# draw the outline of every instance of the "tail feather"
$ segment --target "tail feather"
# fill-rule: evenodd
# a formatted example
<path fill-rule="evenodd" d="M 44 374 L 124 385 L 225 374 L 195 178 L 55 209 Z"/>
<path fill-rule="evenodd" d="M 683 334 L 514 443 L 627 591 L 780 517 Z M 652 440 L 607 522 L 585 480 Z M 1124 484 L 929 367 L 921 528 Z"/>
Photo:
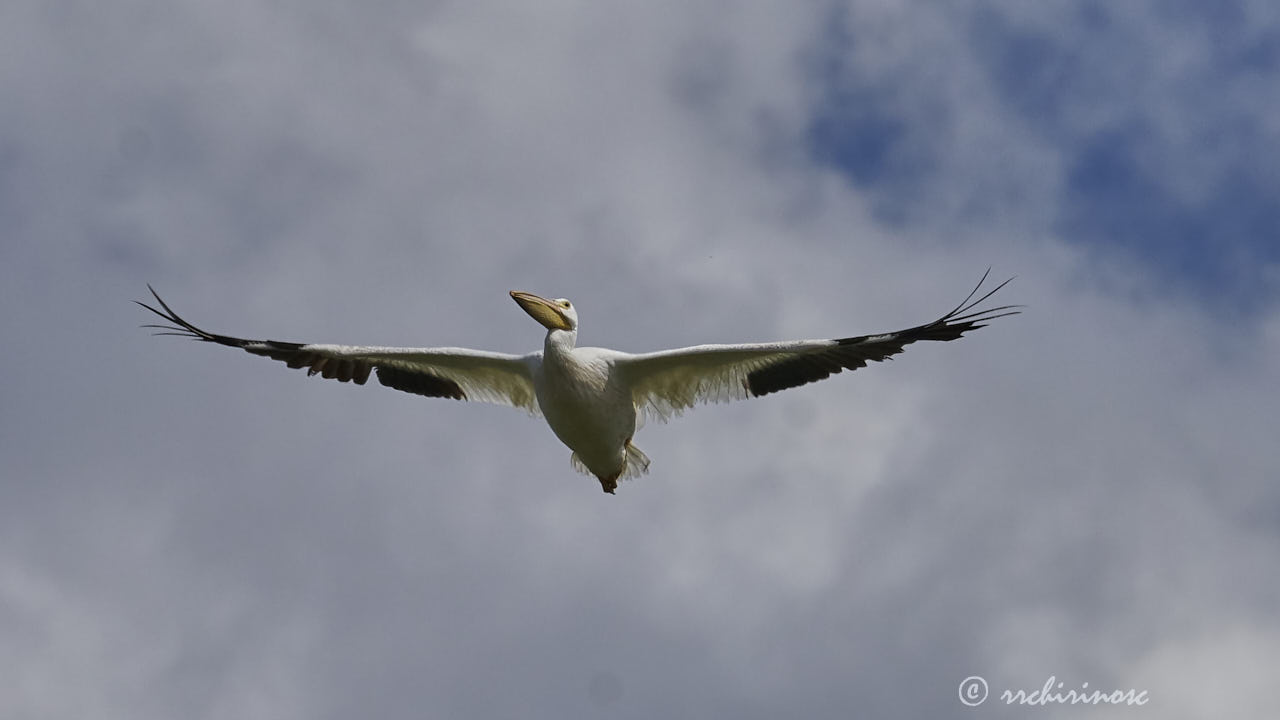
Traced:
<path fill-rule="evenodd" d="M 649 458 L 640 450 L 628 441 L 625 446 L 626 457 L 624 469 L 618 479 L 631 479 L 646 474 L 650 463 Z M 585 475 L 595 475 L 581 459 L 576 452 L 571 454 L 570 463 L 574 470 Z"/>
<path fill-rule="evenodd" d="M 626 467 L 621 477 L 624 479 L 634 478 L 647 473 L 650 462 L 649 458 L 640 450 L 628 441 L 625 446 L 626 452 Z"/>

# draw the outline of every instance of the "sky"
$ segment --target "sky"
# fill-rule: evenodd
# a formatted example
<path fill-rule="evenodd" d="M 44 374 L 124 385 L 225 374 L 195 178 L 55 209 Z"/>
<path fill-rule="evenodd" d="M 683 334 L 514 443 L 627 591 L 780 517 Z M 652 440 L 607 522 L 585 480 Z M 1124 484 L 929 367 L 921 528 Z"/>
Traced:
<path fill-rule="evenodd" d="M 549 3 L 9 0 L 0 9 L 0 480 L 0 717 L 30 719 L 858 717 L 1010 718 L 1259 717 L 1272 710 L 1280 646 L 1280 452 L 1273 441 L 1280 383 L 1280 8 L 1268 2 L 763 2 Z M 1028 307 L 954 343 L 913 345 L 895 360 L 766 398 L 701 408 L 637 434 L 651 471 L 605 496 L 541 422 L 509 409 L 331 383 L 228 349 L 148 335 L 140 300 L 150 282 L 179 313 L 215 332 L 277 340 L 534 351 L 544 334 L 505 294 L 514 288 L 574 300 L 583 343 L 637 352 L 704 343 L 838 337 L 898 329 L 936 318 L 960 300 L 987 268 L 1012 281 L 996 298 Z M 1001 692 L 1135 690 L 1146 706 L 1007 705 Z M 977 676 L 990 692 L 970 708 L 960 685 Z"/>

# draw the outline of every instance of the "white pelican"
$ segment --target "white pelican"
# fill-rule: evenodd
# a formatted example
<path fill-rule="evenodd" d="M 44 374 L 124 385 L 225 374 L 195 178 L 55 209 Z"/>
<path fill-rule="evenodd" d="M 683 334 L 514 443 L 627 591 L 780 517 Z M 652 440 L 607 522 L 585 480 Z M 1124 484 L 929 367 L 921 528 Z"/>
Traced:
<path fill-rule="evenodd" d="M 316 344 L 244 339 L 206 332 L 180 317 L 147 285 L 161 309 L 135 301 L 170 324 L 143 326 L 159 329 L 158 335 L 177 335 L 243 349 L 325 377 L 363 385 L 373 371 L 382 385 L 423 396 L 482 401 L 522 408 L 535 415 L 541 413 L 557 437 L 572 450 L 571 463 L 576 470 L 596 476 L 605 492 L 613 494 L 619 480 L 646 473 L 650 460 L 632 442 L 638 416 L 664 420 L 700 403 L 755 397 L 821 380 L 844 369 L 856 370 L 870 361 L 884 361 L 918 340 L 951 341 L 995 318 L 1019 313 L 1013 305 L 973 310 L 1008 283 L 1009 279 L 970 303 L 987 278 L 989 270 L 963 302 L 934 322 L 895 332 L 854 337 L 755 344 L 707 345 L 640 354 L 576 345 L 579 325 L 577 311 L 567 299 L 549 300 L 527 292 L 510 291 L 511 298 L 547 329 L 543 350 L 522 356 L 457 348 L 410 348 Z"/>

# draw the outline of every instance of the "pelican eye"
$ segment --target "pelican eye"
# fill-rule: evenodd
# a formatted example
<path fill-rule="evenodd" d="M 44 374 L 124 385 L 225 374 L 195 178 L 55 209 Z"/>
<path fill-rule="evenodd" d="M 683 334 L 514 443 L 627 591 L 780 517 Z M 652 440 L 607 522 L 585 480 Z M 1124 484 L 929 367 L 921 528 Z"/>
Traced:
<path fill-rule="evenodd" d="M 571 303 L 567 300 L 558 300 L 558 305 L 566 309 L 571 308 Z"/>

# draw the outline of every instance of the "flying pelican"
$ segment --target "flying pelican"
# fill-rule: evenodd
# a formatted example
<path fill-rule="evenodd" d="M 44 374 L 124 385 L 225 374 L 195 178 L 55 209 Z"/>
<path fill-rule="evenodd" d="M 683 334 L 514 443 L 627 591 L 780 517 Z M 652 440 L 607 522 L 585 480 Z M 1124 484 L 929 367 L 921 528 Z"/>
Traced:
<path fill-rule="evenodd" d="M 374 371 L 381 385 L 424 396 L 481 401 L 521 408 L 544 417 L 556 436 L 573 451 L 570 464 L 579 472 L 596 476 L 605 493 L 614 493 L 618 481 L 646 473 L 650 461 L 632 442 L 639 417 L 666 420 L 697 404 L 755 397 L 821 380 L 844 369 L 855 370 L 872 361 L 885 361 L 915 341 L 951 341 L 993 319 L 1019 313 L 1015 305 L 973 310 L 1012 280 L 1007 280 L 970 303 L 987 279 L 989 269 L 963 302 L 935 321 L 896 332 L 853 337 L 755 344 L 705 345 L 640 354 L 577 345 L 578 313 L 569 299 L 546 299 L 528 292 L 510 291 L 515 303 L 547 329 L 543 351 L 519 355 L 455 348 L 408 348 L 319 344 L 244 339 L 207 332 L 180 317 L 147 285 L 160 308 L 134 301 L 167 322 L 142 326 L 158 329 L 157 335 L 176 335 L 243 349 L 331 379 L 363 385 Z"/>

